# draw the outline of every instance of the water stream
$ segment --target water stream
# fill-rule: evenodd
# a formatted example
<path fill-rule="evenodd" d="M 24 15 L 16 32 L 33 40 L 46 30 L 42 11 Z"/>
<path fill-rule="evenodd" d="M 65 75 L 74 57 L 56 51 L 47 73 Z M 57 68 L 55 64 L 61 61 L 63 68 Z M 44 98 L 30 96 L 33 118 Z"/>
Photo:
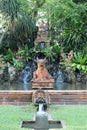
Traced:
<path fill-rule="evenodd" d="M 41 113 L 43 112 L 43 104 L 41 103 L 39 103 L 39 107 L 38 112 Z"/>
<path fill-rule="evenodd" d="M 48 127 L 48 116 L 47 112 L 44 111 L 43 106 L 44 108 L 43 103 L 39 103 L 38 106 L 39 104 L 38 109 L 38 110 L 36 114 L 36 123 L 38 127 L 42 127 L 44 129 L 38 128 L 40 129 L 34 129 L 37 130 L 49 130 Z"/>
<path fill-rule="evenodd" d="M 20 74 L 18 78 L 17 83 L 21 83 L 28 84 L 29 82 L 32 78 L 32 73 L 31 66 L 30 65 L 26 65 L 25 67 Z"/>

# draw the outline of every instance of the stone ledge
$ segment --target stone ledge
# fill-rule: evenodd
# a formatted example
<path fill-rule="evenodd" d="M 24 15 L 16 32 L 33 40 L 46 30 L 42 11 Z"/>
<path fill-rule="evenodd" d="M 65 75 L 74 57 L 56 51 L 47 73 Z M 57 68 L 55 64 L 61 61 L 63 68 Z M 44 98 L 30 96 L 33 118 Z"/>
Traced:
<path fill-rule="evenodd" d="M 47 92 L 49 95 L 50 100 L 50 104 L 55 104 L 66 105 L 64 104 L 68 105 L 79 104 L 83 105 L 87 104 L 87 90 L 44 90 L 46 94 Z M 1 105 L 6 104 L 12 104 L 12 102 L 15 106 L 15 104 L 19 104 L 19 105 L 24 103 L 25 104 L 31 103 L 32 102 L 32 98 L 33 92 L 37 91 L 35 90 L 27 90 L 29 91 L 25 90 L 26 91 L 21 90 L 21 91 L 12 90 L 8 91 L 10 90 L 3 91 L 5 90 L 1 90 L 0 93 L 0 103 Z"/>

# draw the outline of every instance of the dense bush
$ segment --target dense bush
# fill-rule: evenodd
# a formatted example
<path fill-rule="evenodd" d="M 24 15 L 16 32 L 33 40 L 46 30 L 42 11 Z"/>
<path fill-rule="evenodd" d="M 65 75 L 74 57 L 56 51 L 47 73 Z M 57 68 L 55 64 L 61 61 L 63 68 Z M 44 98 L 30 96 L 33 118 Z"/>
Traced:
<path fill-rule="evenodd" d="M 49 30 L 51 31 L 51 35 L 53 40 L 56 39 L 57 41 L 61 43 L 62 41 L 62 43 L 65 47 L 66 52 L 67 51 L 70 51 L 72 49 L 75 51 L 79 50 L 77 49 L 81 49 L 86 45 L 87 47 L 87 3 L 81 4 L 82 3 L 77 4 L 75 3 L 71 0 L 53 0 L 55 1 L 51 0 L 51 1 L 48 0 L 47 3 L 47 5 L 45 4 L 48 14 L 47 12 L 47 17 L 49 21 Z"/>
<path fill-rule="evenodd" d="M 0 12 L 2 15 L 5 22 L 1 24 L 4 26 L 4 34 L 1 42 L 0 47 L 1 52 L 3 52 L 3 53 L 7 51 L 9 47 L 11 50 L 12 48 L 12 52 L 13 51 L 17 50 L 20 46 L 25 46 L 27 44 L 29 48 L 33 47 L 34 45 L 34 41 L 36 37 L 37 33 L 36 21 L 34 20 L 36 20 L 32 15 L 31 8 L 28 7 L 30 7 L 29 2 L 30 1 L 11 0 L 1 0 L 0 8 Z"/>

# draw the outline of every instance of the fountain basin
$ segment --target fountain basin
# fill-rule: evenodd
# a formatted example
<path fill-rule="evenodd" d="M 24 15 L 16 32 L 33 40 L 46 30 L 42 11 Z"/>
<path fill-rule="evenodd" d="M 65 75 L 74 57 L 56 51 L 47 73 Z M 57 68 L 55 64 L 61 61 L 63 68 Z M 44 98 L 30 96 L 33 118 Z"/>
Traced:
<path fill-rule="evenodd" d="M 64 121 L 58 120 L 48 120 L 48 125 L 44 125 L 44 129 L 42 126 L 37 126 L 36 122 L 34 121 L 30 121 L 32 120 L 28 121 L 22 121 L 21 126 L 22 128 L 26 128 L 39 129 L 37 130 L 41 129 L 39 130 L 43 129 L 47 130 L 46 129 L 56 128 L 55 129 L 61 128 L 65 128 L 66 127 Z"/>
<path fill-rule="evenodd" d="M 49 120 L 48 115 L 49 114 L 45 111 L 44 102 L 39 101 L 38 104 L 38 109 L 35 115 L 35 120 L 33 121 L 22 121 L 21 126 L 21 128 L 31 128 L 35 130 L 49 130 L 50 128 L 54 128 L 52 129 L 56 128 L 58 129 L 59 128 L 65 128 L 65 125 L 63 121 L 59 120 Z"/>

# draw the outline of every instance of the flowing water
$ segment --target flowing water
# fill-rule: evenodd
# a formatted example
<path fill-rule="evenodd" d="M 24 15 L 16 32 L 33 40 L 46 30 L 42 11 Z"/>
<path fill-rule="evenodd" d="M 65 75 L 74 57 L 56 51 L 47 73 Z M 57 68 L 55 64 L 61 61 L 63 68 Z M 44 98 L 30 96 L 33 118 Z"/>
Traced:
<path fill-rule="evenodd" d="M 27 64 L 29 65 L 26 65 L 25 67 L 20 74 L 16 83 L 15 84 L 11 84 L 6 82 L 5 84 L 5 82 L 2 84 L 0 84 L 0 90 L 32 90 L 32 85 L 31 81 L 32 77 L 32 69 L 31 65 Z M 55 83 L 53 89 L 56 90 L 87 90 L 87 84 L 83 83 L 85 84 L 83 84 L 80 82 L 73 84 L 66 83 L 65 80 L 64 82 L 65 77 L 61 69 L 60 69 L 56 70 L 56 71 L 53 77 L 54 77 L 55 81 Z"/>
<path fill-rule="evenodd" d="M 17 81 L 18 83 L 22 83 L 26 84 L 30 82 L 28 81 L 31 81 L 32 77 L 32 70 L 30 65 L 26 65 L 25 67 L 20 74 Z"/>
<path fill-rule="evenodd" d="M 38 112 L 37 110 L 36 117 L 36 123 L 38 127 L 43 127 L 38 129 L 37 128 L 34 130 L 49 130 L 48 127 L 48 116 L 47 111 L 46 113 L 43 109 L 43 103 L 39 103 Z"/>

